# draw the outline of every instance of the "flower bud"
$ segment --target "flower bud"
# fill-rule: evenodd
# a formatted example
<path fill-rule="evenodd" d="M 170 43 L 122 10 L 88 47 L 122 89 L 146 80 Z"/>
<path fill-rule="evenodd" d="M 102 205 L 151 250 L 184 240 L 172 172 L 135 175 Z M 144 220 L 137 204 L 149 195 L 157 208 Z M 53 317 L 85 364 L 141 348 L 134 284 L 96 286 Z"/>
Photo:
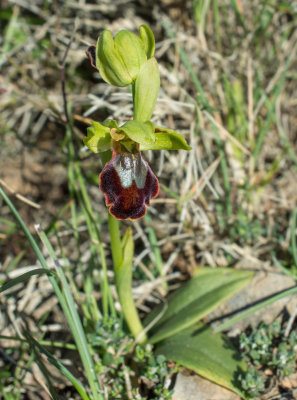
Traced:
<path fill-rule="evenodd" d="M 120 31 L 113 40 L 112 33 L 108 30 L 104 30 L 98 40 L 96 48 L 96 65 L 102 77 L 106 82 L 115 86 L 126 86 L 132 83 L 136 78 L 142 65 L 146 62 L 147 58 L 146 52 L 147 47 L 141 38 L 128 31 L 124 30 Z"/>

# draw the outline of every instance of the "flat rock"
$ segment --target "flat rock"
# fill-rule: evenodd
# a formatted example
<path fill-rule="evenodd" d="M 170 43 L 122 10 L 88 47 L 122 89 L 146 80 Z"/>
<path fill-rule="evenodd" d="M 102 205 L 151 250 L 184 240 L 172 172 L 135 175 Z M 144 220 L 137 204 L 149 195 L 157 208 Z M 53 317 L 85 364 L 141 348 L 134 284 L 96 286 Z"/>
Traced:
<path fill-rule="evenodd" d="M 278 292 L 291 288 L 296 285 L 296 282 L 290 277 L 281 273 L 275 272 L 260 271 L 255 273 L 255 275 L 251 282 L 240 292 L 225 302 L 213 312 L 209 316 L 210 320 L 216 319 L 252 305 Z M 295 294 L 284 298 L 275 302 L 244 319 L 234 324 L 231 329 L 237 334 L 250 326 L 254 327 L 259 325 L 262 321 L 268 324 L 272 323 L 282 312 L 285 308 L 290 315 L 297 306 L 297 294 Z M 216 322 L 214 326 L 218 326 Z"/>
<path fill-rule="evenodd" d="M 240 397 L 236 394 L 222 387 L 200 377 L 196 375 L 190 376 L 179 373 L 174 387 L 174 392 L 172 400 L 240 400 Z"/>

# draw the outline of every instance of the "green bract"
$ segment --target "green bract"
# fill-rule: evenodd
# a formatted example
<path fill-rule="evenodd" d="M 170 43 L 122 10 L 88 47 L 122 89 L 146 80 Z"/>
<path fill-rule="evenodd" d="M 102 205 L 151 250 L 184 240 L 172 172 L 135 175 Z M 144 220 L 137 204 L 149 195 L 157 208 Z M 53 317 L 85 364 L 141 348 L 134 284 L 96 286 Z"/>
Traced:
<path fill-rule="evenodd" d="M 154 110 L 160 86 L 160 81 L 159 70 L 157 62 L 155 58 L 153 57 L 143 64 L 141 69 L 136 79 L 134 86 L 134 119 L 141 121 L 146 121 L 150 119 Z"/>

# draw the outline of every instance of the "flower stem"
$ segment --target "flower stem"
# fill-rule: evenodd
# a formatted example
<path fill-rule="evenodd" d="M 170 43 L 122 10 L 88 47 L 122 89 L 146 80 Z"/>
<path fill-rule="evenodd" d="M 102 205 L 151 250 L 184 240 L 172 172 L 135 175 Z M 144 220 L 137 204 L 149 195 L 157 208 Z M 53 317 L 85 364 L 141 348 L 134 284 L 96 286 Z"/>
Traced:
<path fill-rule="evenodd" d="M 122 240 L 120 239 L 119 221 L 109 214 L 109 229 L 111 241 L 111 248 L 113 261 L 114 265 L 115 281 L 118 295 L 125 319 L 132 334 L 138 343 L 145 344 L 147 340 L 145 333 L 143 333 L 143 328 L 134 301 L 132 291 L 132 269 L 134 250 L 134 242 L 131 228 L 128 228 Z"/>
<path fill-rule="evenodd" d="M 119 225 L 119 221 L 110 214 L 108 214 L 108 223 L 110 235 L 111 243 L 111 248 L 114 267 L 115 274 L 116 274 L 122 262 L 122 254 L 121 241 Z"/>

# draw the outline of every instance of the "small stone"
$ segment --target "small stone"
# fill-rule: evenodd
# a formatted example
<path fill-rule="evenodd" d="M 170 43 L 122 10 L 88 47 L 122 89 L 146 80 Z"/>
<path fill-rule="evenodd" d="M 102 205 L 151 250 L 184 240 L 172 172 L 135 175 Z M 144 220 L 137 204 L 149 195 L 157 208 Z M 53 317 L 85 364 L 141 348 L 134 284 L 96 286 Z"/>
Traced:
<path fill-rule="evenodd" d="M 172 400 L 240 400 L 240 397 L 236 394 L 218 385 L 200 377 L 196 375 L 192 376 L 182 375 L 184 374 L 178 373 L 175 385 Z"/>
<path fill-rule="evenodd" d="M 292 384 L 289 378 L 288 377 L 284 377 L 286 378 L 283 378 L 281 382 L 281 386 L 285 389 L 289 389 L 288 390 L 292 389 Z"/>

